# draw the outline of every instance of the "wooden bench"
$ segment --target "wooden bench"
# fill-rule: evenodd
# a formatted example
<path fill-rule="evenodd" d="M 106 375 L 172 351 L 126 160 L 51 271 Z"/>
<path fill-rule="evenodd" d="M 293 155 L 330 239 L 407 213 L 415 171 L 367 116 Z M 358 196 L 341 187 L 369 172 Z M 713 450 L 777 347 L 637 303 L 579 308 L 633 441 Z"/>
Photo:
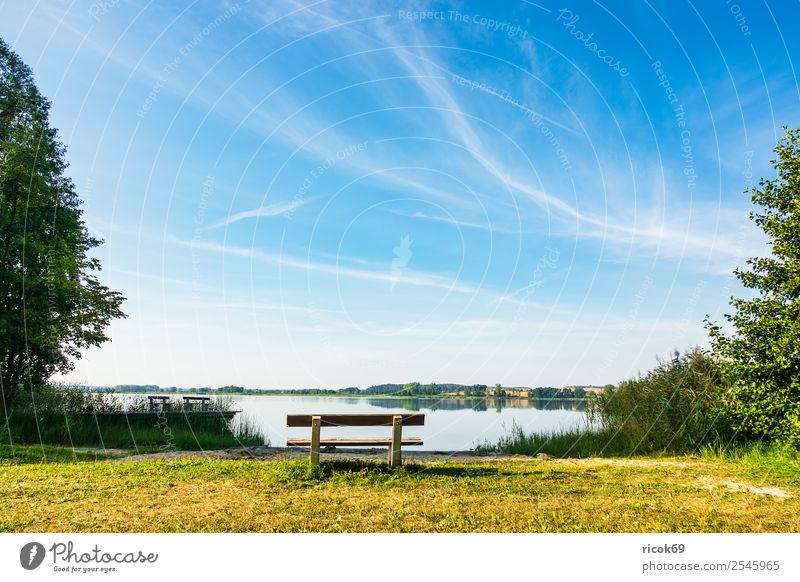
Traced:
<path fill-rule="evenodd" d="M 211 397 L 203 396 L 183 396 L 184 407 L 187 408 L 199 405 L 202 410 L 206 410 L 210 408 L 211 402 Z"/>
<path fill-rule="evenodd" d="M 402 437 L 402 426 L 424 426 L 424 414 L 412 413 L 410 414 L 332 414 L 310 415 L 301 414 L 287 415 L 287 427 L 311 427 L 311 438 L 288 438 L 287 446 L 295 446 L 310 447 L 310 456 L 312 465 L 319 465 L 320 446 L 389 446 L 388 461 L 391 467 L 399 466 L 401 462 L 401 446 L 416 446 L 424 444 L 419 437 Z M 358 437 L 320 438 L 321 427 L 366 427 L 368 426 L 383 426 L 392 427 L 392 436 L 384 438 L 380 437 Z"/>
<path fill-rule="evenodd" d="M 153 396 L 148 396 L 149 408 L 150 411 L 154 411 L 158 410 L 160 405 L 160 410 L 165 411 L 171 407 L 170 396 Z"/>

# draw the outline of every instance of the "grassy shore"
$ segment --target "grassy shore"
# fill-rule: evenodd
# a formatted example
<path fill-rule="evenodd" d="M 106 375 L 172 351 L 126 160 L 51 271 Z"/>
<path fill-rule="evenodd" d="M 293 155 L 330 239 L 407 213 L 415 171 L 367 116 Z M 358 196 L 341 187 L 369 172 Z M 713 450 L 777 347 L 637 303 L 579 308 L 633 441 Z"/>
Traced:
<path fill-rule="evenodd" d="M 14 411 L 0 428 L 0 444 L 16 443 L 31 444 L 41 442 L 51 445 L 131 449 L 140 452 L 150 452 L 170 450 L 202 450 L 264 445 L 266 439 L 252 422 L 243 421 L 235 432 L 231 430 L 229 421 L 221 414 L 212 413 L 197 415 L 180 412 L 127 414 L 123 413 L 108 414 L 43 412 Z"/>
<path fill-rule="evenodd" d="M 795 461 L 772 456 L 639 458 L 550 460 L 504 459 L 443 462 L 389 469 L 385 464 L 356 461 L 327 463 L 315 471 L 306 461 L 201 460 L 126 462 L 92 462 L 50 452 L 50 463 L 41 464 L 35 449 L 11 459 L 7 451 L 0 451 L 0 532 L 36 531 L 219 532 L 244 531 L 285 532 L 313 531 L 328 532 L 732 532 L 800 532 L 800 479 Z"/>
<path fill-rule="evenodd" d="M 64 390 L 54 386 L 47 386 L 39 389 L 34 398 L 20 404 L 6 413 L 0 421 L 0 446 L 21 444 L 33 445 L 40 444 L 67 447 L 119 448 L 144 452 L 175 450 L 202 450 L 264 445 L 268 440 L 256 423 L 246 417 L 233 418 L 235 413 L 230 398 L 219 398 L 214 403 L 214 410 L 203 411 L 182 403 L 175 403 L 166 411 L 152 411 L 143 395 L 123 401 L 108 395 Z"/>

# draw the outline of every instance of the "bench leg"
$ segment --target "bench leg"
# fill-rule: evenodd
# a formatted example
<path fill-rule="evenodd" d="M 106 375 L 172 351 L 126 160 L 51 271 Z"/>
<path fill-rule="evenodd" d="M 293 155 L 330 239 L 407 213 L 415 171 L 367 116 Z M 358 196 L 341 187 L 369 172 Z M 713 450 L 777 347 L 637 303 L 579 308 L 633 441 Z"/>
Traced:
<path fill-rule="evenodd" d="M 393 421 L 392 428 L 393 426 L 392 440 L 389 451 L 389 467 L 396 467 L 401 465 L 401 454 L 402 432 L 402 416 L 396 416 L 393 417 Z"/>
<path fill-rule="evenodd" d="M 320 445 L 320 434 L 321 420 L 320 416 L 312 416 L 312 429 L 311 440 L 310 459 L 312 465 L 319 465 Z"/>

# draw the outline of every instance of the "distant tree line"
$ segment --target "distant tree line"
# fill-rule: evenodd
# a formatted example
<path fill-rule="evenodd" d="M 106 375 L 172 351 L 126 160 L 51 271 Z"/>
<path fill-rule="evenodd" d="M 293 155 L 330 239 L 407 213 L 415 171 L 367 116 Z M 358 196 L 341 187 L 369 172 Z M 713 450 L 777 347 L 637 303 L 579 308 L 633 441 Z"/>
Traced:
<path fill-rule="evenodd" d="M 582 399 L 592 394 L 581 387 L 558 388 L 554 387 L 520 388 L 504 388 L 497 384 L 491 388 L 484 384 L 476 384 L 471 386 L 449 383 L 439 383 L 422 384 L 417 381 L 404 384 L 380 384 L 363 389 L 356 387 L 350 387 L 339 389 L 252 389 L 231 385 L 217 388 L 203 387 L 180 388 L 176 387 L 161 387 L 157 385 L 118 385 L 114 387 L 73 387 L 91 391 L 104 391 L 134 393 L 182 393 L 260 395 L 266 394 L 279 395 L 322 395 L 385 396 L 434 396 L 455 395 L 473 398 L 491 397 L 496 398 L 514 398 L 525 397 L 533 399 Z"/>

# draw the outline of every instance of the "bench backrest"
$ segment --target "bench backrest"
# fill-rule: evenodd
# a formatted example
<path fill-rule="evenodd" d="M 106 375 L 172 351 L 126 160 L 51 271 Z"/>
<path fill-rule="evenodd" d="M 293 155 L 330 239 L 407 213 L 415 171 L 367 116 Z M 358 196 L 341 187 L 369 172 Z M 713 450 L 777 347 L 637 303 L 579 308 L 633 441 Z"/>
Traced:
<path fill-rule="evenodd" d="M 287 427 L 312 427 L 312 416 L 319 416 L 321 426 L 336 427 L 392 426 L 394 416 L 402 416 L 402 426 L 424 426 L 424 414 L 414 413 L 406 413 L 402 414 L 322 414 L 318 415 L 302 414 L 293 414 L 287 415 Z"/>

